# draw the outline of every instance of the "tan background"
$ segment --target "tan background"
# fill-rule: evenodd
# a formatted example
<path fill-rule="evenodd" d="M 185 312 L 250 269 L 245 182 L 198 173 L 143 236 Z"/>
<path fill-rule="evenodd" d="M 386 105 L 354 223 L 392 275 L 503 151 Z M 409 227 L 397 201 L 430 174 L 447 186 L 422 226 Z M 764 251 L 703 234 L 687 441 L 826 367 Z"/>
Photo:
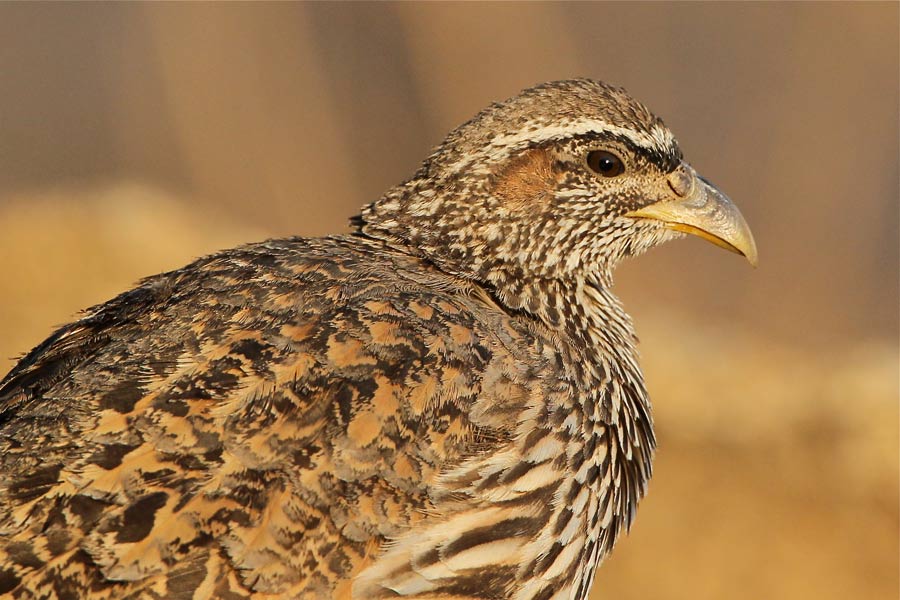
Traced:
<path fill-rule="evenodd" d="M 358 207 L 406 176 L 445 133 L 488 103 L 543 80 L 589 75 L 623 85 L 666 119 L 693 164 L 737 201 L 754 230 L 762 257 L 758 271 L 698 240 L 674 243 L 620 269 L 617 288 L 637 321 L 661 442 L 654 480 L 634 529 L 597 576 L 596 599 L 795 599 L 898 598 L 898 582 L 898 26 L 898 3 L 834 4 L 164 4 L 3 4 L 0 13 L 0 373 L 80 308 L 107 299 L 139 278 L 225 246 L 271 236 L 343 232 Z"/>

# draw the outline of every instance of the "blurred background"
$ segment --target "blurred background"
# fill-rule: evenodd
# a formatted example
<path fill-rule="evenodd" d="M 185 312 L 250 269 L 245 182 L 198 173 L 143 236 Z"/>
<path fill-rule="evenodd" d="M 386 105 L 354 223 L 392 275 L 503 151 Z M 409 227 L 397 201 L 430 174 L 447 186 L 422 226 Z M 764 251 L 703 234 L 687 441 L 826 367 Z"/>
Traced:
<path fill-rule="evenodd" d="M 656 473 L 632 533 L 598 573 L 594 599 L 828 599 L 898 598 L 898 97 L 900 5 L 892 2 L 855 4 L 617 4 L 613 3 L 395 4 L 1 4 L 0 9 L 0 371 L 84 307 L 106 300 L 139 279 L 223 247 L 269 237 L 347 232 L 347 217 L 410 174 L 443 135 L 486 105 L 541 81 L 588 75 L 624 86 L 666 120 L 694 166 L 736 200 L 754 231 L 760 251 L 759 270 L 696 239 L 673 243 L 619 269 L 616 288 L 637 323 L 660 439 Z"/>

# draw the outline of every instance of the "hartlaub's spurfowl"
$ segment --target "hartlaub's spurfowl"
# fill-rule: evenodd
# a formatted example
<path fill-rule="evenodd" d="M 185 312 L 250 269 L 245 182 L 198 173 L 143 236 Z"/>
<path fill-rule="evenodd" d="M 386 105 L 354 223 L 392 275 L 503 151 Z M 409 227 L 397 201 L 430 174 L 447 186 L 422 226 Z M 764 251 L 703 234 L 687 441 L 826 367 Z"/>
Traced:
<path fill-rule="evenodd" d="M 690 232 L 757 260 L 752 235 L 734 204 L 689 166 L 665 124 L 619 88 L 583 79 L 540 85 L 486 109 L 450 134 L 413 176 L 361 210 L 351 235 L 273 240 L 219 252 L 172 272 L 156 275 L 60 329 L 21 360 L 0 384 L 0 595 L 20 599 L 393 598 L 550 600 L 585 598 L 598 565 L 631 522 L 650 476 L 655 443 L 648 395 L 639 369 L 632 323 L 611 290 L 611 273 L 620 260 Z"/>

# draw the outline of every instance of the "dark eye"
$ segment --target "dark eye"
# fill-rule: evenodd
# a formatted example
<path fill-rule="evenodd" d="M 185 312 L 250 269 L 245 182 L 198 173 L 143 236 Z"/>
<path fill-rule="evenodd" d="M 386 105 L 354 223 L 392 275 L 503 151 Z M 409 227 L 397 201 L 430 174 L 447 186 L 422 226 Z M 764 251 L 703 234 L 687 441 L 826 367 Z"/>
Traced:
<path fill-rule="evenodd" d="M 591 170 L 604 177 L 614 177 L 619 175 L 624 172 L 624 164 L 620 158 L 614 154 L 610 152 L 602 150 L 597 150 L 588 153 L 587 158 L 587 164 Z"/>

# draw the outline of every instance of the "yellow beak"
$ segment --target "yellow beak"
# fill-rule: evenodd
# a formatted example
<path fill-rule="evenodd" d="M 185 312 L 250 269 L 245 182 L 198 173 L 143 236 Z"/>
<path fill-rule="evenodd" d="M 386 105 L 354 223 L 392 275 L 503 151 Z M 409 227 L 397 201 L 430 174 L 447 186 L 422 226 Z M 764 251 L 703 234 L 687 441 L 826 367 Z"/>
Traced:
<path fill-rule="evenodd" d="M 669 175 L 669 185 L 674 193 L 674 198 L 661 201 L 627 213 L 628 217 L 654 219 L 664 223 L 667 228 L 699 236 L 721 247 L 744 256 L 753 267 L 757 267 L 758 259 L 757 248 L 751 231 L 741 213 L 728 197 L 686 165 Z"/>

